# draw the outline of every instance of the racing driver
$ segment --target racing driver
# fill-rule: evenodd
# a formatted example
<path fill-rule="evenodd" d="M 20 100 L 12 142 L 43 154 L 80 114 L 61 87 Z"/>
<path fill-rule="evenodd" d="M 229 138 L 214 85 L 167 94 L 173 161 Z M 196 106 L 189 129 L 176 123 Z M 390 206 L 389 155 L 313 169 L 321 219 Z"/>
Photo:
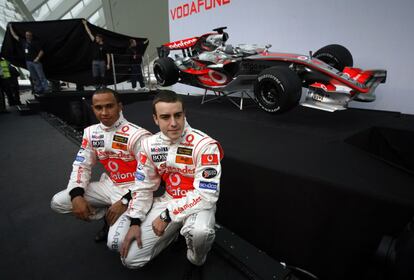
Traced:
<path fill-rule="evenodd" d="M 71 175 L 66 189 L 54 195 L 51 202 L 51 208 L 59 213 L 72 213 L 78 218 L 85 221 L 102 219 L 106 215 L 105 226 L 95 237 L 96 242 L 107 240 L 108 227 L 113 224 L 127 209 L 128 204 L 131 199 L 129 188 L 133 185 L 135 178 L 134 174 L 137 164 L 136 156 L 140 148 L 140 141 L 151 134 L 148 131 L 129 122 L 123 117 L 121 104 L 117 92 L 110 89 L 105 88 L 96 91 L 92 97 L 92 109 L 100 123 L 88 127 L 84 130 L 82 143 L 74 161 Z M 98 159 L 107 171 L 101 175 L 99 182 L 90 182 L 91 171 Z"/>
<path fill-rule="evenodd" d="M 108 240 L 109 249 L 119 250 L 123 264 L 129 268 L 138 268 L 143 266 L 169 245 L 178 235 L 179 230 L 186 240 L 188 265 L 186 271 L 200 271 L 191 273 L 201 273 L 200 267 L 205 261 L 215 237 L 214 232 L 216 204 L 219 196 L 221 169 L 220 161 L 224 155 L 219 143 L 201 131 L 194 129 L 186 122 L 184 106 L 181 98 L 174 91 L 162 90 L 155 97 L 153 103 L 153 116 L 155 123 L 160 127 L 160 132 L 143 140 L 141 146 L 136 175 L 137 181 L 132 189 L 132 200 L 127 211 L 123 214 L 109 231 Z M 165 183 L 166 192 L 160 197 L 153 198 L 153 192 L 157 190 L 162 179 Z"/>

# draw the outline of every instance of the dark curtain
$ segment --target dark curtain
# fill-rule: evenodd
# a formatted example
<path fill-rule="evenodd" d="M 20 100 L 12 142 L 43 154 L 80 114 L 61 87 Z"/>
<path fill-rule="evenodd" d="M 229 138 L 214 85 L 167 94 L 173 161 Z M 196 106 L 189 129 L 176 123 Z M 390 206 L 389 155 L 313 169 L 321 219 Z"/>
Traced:
<path fill-rule="evenodd" d="M 60 80 L 85 85 L 90 85 L 94 84 L 91 71 L 92 53 L 93 42 L 90 39 L 85 29 L 81 19 L 71 19 L 69 20 L 37 21 L 38 22 L 18 22 L 12 23 L 14 30 L 20 38 L 24 38 L 26 30 L 32 31 L 34 40 L 38 41 L 42 47 L 45 53 L 41 60 L 46 77 L 50 80 Z M 148 44 L 147 38 L 141 38 L 128 36 L 109 31 L 94 25 L 87 23 L 93 35 L 99 33 L 103 35 L 105 43 L 110 51 L 114 56 L 116 72 L 121 74 L 116 77 L 118 83 L 128 79 L 129 63 L 129 58 L 125 55 L 129 44 L 129 39 L 133 38 L 137 41 L 138 49 L 144 54 Z M 12 36 L 8 25 L 2 46 L 2 55 L 13 64 L 20 67 L 26 68 L 23 50 Z M 106 72 L 107 84 L 113 84 L 112 69 Z"/>

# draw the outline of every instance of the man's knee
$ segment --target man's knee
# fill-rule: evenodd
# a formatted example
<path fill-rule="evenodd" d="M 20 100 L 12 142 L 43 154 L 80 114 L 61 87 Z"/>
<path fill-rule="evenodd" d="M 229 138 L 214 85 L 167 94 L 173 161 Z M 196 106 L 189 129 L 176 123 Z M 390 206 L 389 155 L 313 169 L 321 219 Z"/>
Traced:
<path fill-rule="evenodd" d="M 193 242 L 193 245 L 197 247 L 198 246 L 202 246 L 206 244 L 211 243 L 214 241 L 215 235 L 215 230 L 206 225 L 204 226 L 199 226 L 196 228 L 192 228 L 189 233 Z"/>
<path fill-rule="evenodd" d="M 71 211 L 71 207 L 70 198 L 65 198 L 64 194 L 61 192 L 59 192 L 52 197 L 50 204 L 51 209 L 58 213 L 67 213 Z"/>

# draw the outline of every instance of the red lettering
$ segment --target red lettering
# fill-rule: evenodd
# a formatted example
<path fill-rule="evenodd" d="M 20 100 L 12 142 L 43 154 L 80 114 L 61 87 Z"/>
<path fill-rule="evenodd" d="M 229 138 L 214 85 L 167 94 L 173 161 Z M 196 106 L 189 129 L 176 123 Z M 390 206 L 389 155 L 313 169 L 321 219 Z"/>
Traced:
<path fill-rule="evenodd" d="M 184 4 L 183 7 L 183 16 L 185 17 L 189 15 L 189 5 L 188 4 Z"/>
<path fill-rule="evenodd" d="M 197 10 L 195 2 L 192 2 L 191 8 L 190 15 L 194 13 L 197 13 Z"/>
<path fill-rule="evenodd" d="M 230 4 L 232 0 L 194 0 L 192 1 L 184 4 L 174 8 L 175 9 L 170 9 L 170 15 L 173 21 L 174 20 L 179 19 L 190 15 L 199 13 L 203 10 L 208 10 L 225 5 Z"/>
<path fill-rule="evenodd" d="M 215 0 L 206 0 L 205 5 L 205 9 L 208 10 L 212 8 L 213 7 L 213 3 L 215 2 L 211 2 Z M 210 4 L 207 4 L 208 3 Z"/>
<path fill-rule="evenodd" d="M 204 6 L 204 0 L 198 0 L 198 4 L 197 2 L 198 6 L 198 11 L 196 12 L 200 12 L 200 7 L 203 6 Z"/>
<path fill-rule="evenodd" d="M 170 10 L 170 14 L 171 14 L 173 20 L 175 20 L 177 11 L 177 8 L 172 9 L 174 10 Z"/>
<path fill-rule="evenodd" d="M 183 14 L 183 10 L 182 6 L 179 6 L 177 9 L 177 18 L 182 18 Z"/>

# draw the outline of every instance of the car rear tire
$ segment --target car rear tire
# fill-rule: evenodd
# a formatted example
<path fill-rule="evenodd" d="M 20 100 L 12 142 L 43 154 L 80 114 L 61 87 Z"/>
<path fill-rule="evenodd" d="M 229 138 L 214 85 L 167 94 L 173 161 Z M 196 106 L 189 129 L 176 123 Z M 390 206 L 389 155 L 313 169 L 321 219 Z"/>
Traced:
<path fill-rule="evenodd" d="M 167 57 L 163 57 L 156 60 L 153 67 L 155 76 L 159 85 L 164 86 L 169 86 L 174 84 L 178 82 L 179 76 L 179 71 L 174 62 L 171 58 Z"/>
<path fill-rule="evenodd" d="M 314 53 L 313 57 L 317 58 L 328 64 L 338 70 L 342 71 L 346 66 L 351 67 L 353 66 L 353 59 L 352 55 L 348 49 L 341 45 L 336 44 L 332 44 L 321 48 Z"/>
<path fill-rule="evenodd" d="M 263 70 L 258 76 L 254 86 L 254 94 L 259 106 L 268 113 L 279 113 L 287 111 L 297 105 L 301 97 L 302 91 L 302 87 L 301 80 L 295 72 L 284 66 L 275 66 Z"/>

